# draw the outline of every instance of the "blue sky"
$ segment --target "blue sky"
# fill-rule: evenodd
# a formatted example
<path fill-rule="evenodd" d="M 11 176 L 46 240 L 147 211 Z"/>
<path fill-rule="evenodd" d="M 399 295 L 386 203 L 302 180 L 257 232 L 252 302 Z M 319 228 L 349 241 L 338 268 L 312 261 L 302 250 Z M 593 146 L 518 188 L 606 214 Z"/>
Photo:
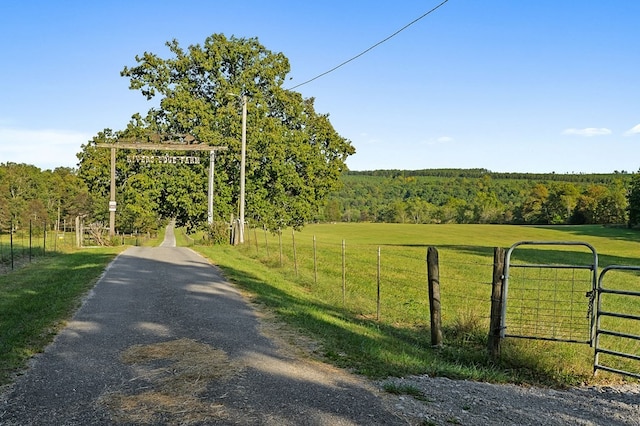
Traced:
<path fill-rule="evenodd" d="M 636 172 L 640 166 L 640 0 L 449 0 L 441 8 L 351 63 L 296 90 L 316 100 L 316 111 L 329 114 L 335 129 L 354 144 L 358 152 L 347 161 L 352 170 L 451 168 L 486 168 L 492 171 L 578 173 L 625 171 Z M 47 170 L 58 166 L 75 167 L 80 146 L 104 128 L 123 129 L 134 112 L 145 113 L 151 106 L 139 92 L 128 90 L 128 80 L 119 75 L 124 66 L 135 65 L 135 55 L 148 51 L 167 57 L 166 41 L 176 38 L 183 47 L 202 42 L 213 33 L 258 38 L 265 47 L 290 58 L 290 85 L 300 84 L 367 49 L 439 4 L 442 0 L 404 1 L 329 0 L 314 2 L 276 0 L 218 1 L 22 1 L 3 2 L 0 8 L 0 38 L 3 42 L 0 71 L 0 162 L 25 162 Z"/>

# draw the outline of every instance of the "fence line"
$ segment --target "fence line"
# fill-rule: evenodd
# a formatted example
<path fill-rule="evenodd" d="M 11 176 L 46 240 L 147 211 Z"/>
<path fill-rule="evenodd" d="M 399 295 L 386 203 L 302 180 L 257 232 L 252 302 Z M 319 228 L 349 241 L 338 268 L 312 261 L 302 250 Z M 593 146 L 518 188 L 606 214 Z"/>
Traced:
<path fill-rule="evenodd" d="M 342 309 L 351 316 L 377 322 L 382 325 L 414 330 L 425 330 L 425 340 L 431 330 L 431 344 L 439 344 L 433 325 L 440 322 L 442 334 L 465 344 L 477 345 L 481 334 L 487 337 L 486 344 L 490 356 L 499 358 L 503 327 L 503 282 L 505 275 L 505 250 L 495 247 L 446 246 L 440 249 L 438 274 L 439 294 L 429 295 L 433 278 L 429 275 L 428 246 L 416 246 L 355 244 L 345 240 L 338 242 L 292 232 L 290 242 L 281 235 L 273 234 L 271 242 L 265 233 L 264 245 L 271 244 L 278 237 L 279 253 L 270 255 L 258 247 L 239 247 L 249 255 L 272 267 L 279 268 L 284 275 L 296 281 L 315 297 L 318 302 L 333 309 Z M 523 336 L 552 336 L 551 340 L 568 337 L 570 342 L 581 340 L 589 328 L 582 325 L 592 309 L 582 284 L 590 280 L 583 276 L 584 268 L 556 266 L 556 262 L 565 261 L 575 253 L 560 252 L 547 255 L 549 260 L 542 264 L 537 264 L 539 253 L 533 254 L 534 263 L 511 274 L 511 284 L 507 311 L 510 316 L 509 326 L 514 329 L 521 328 Z M 635 341 L 623 348 L 610 344 L 612 352 L 637 353 L 639 346 Z M 440 307 L 440 317 L 434 315 Z M 619 301 L 611 297 L 612 303 Z"/>
<path fill-rule="evenodd" d="M 0 232 L 0 273 L 5 273 L 15 268 L 16 266 L 33 261 L 36 257 L 42 257 L 49 253 L 58 251 L 59 246 L 64 246 L 65 240 L 60 245 L 57 239 L 61 232 L 47 231 L 47 222 L 29 221 L 29 227 L 16 228 L 12 223 L 8 232 L 4 233 Z"/>
<path fill-rule="evenodd" d="M 32 221 L 29 225 L 22 228 L 17 228 L 13 225 L 5 232 L 0 231 L 0 274 L 9 272 L 17 267 L 54 253 L 59 253 L 78 248 L 75 229 L 65 226 L 63 230 L 50 229 L 52 225 L 46 222 Z M 138 245 L 152 237 L 148 232 L 144 234 L 118 234 L 115 240 L 122 244 Z"/>
<path fill-rule="evenodd" d="M 263 239 L 253 238 L 252 243 L 239 248 L 247 254 L 281 270 L 299 282 L 326 304 L 349 311 L 359 317 L 373 319 L 387 324 L 426 328 L 430 327 L 430 312 L 426 260 L 427 246 L 413 247 L 394 245 L 353 244 L 346 240 L 338 242 L 326 241 L 313 236 L 292 232 L 290 236 L 286 234 L 265 234 Z M 446 328 L 457 327 L 466 322 L 488 331 L 491 310 L 492 248 L 482 247 L 461 256 L 455 249 L 442 249 L 440 258 L 442 265 L 440 269 L 442 317 L 442 325 Z M 277 250 L 267 251 L 268 246 L 278 244 Z"/>

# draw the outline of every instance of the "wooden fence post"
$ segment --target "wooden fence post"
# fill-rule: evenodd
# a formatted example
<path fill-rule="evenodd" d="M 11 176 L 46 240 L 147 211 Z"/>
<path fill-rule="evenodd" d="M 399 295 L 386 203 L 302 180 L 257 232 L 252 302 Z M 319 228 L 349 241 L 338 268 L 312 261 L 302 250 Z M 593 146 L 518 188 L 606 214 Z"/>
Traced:
<path fill-rule="evenodd" d="M 431 329 L 431 342 L 432 346 L 442 346 L 442 341 L 443 339 L 441 325 L 441 304 L 440 293 L 439 270 L 439 263 L 437 247 L 429 246 L 427 252 L 427 264 L 428 284 L 429 298 Z"/>
<path fill-rule="evenodd" d="M 13 271 L 14 267 L 14 247 L 13 240 L 14 226 L 13 221 L 11 221 L 10 236 L 10 244 L 11 264 L 11 268 Z"/>
<path fill-rule="evenodd" d="M 346 304 L 346 243 L 344 239 L 342 241 L 342 288 L 343 308 Z"/>
<path fill-rule="evenodd" d="M 381 251 L 380 247 L 378 247 L 377 254 L 377 303 L 376 320 L 378 321 L 380 320 L 381 302 L 381 296 L 380 292 L 381 282 Z"/>
<path fill-rule="evenodd" d="M 314 274 L 314 284 L 318 285 L 317 284 L 317 256 L 316 241 L 316 237 L 314 234 L 313 239 L 313 254 Z"/>
<path fill-rule="evenodd" d="M 254 237 L 256 248 L 256 253 L 258 257 L 259 255 L 259 246 L 257 234 L 257 228 L 254 228 Z"/>
<path fill-rule="evenodd" d="M 282 232 L 279 228 L 278 232 L 279 248 L 279 253 L 280 265 L 282 268 L 283 264 L 283 256 L 282 237 Z"/>
<path fill-rule="evenodd" d="M 32 228 L 32 221 L 30 218 L 29 223 L 29 262 L 33 261 L 32 260 L 32 237 L 33 233 Z"/>
<path fill-rule="evenodd" d="M 293 252 L 294 264 L 295 274 L 297 278 L 298 276 L 298 271 L 297 256 L 295 240 L 295 230 L 296 229 L 292 228 L 292 238 Z"/>
<path fill-rule="evenodd" d="M 493 276 L 492 283 L 491 308 L 490 325 L 488 340 L 488 349 L 489 355 L 493 358 L 498 358 L 500 354 L 502 311 L 502 298 L 504 279 L 505 255 L 505 249 L 497 247 L 494 250 Z"/>

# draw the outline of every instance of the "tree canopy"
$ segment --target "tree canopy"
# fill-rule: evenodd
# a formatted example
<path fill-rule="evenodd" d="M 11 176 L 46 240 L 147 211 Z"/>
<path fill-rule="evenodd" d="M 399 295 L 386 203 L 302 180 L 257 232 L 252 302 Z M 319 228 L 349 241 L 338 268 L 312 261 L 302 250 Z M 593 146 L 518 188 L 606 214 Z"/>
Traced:
<path fill-rule="evenodd" d="M 417 171 L 394 171 L 348 172 L 342 176 L 343 184 L 341 189 L 333 193 L 320 220 L 337 221 L 411 222 L 416 223 L 499 223 L 532 224 L 623 224 L 628 222 L 627 208 L 636 222 L 629 222 L 635 226 L 640 216 L 640 196 L 638 175 L 624 174 L 596 175 L 578 175 L 494 174 L 488 171 L 483 175 L 473 170 L 434 170 Z M 637 193 L 627 198 L 628 187 L 633 178 Z"/>
<path fill-rule="evenodd" d="M 91 192 L 104 198 L 108 193 L 108 153 L 96 149 L 96 144 L 105 140 L 113 142 L 124 139 L 150 140 L 151 135 L 193 135 L 197 141 L 210 145 L 227 146 L 229 150 L 215 157 L 215 219 L 226 220 L 237 210 L 239 196 L 241 137 L 241 98 L 247 98 L 246 215 L 249 220 L 273 230 L 289 226 L 299 227 L 316 216 L 323 207 L 327 196 L 338 187 L 347 157 L 355 152 L 353 145 L 335 131 L 327 115 L 316 113 L 313 99 L 304 99 L 301 94 L 284 88 L 283 84 L 290 69 L 288 60 L 283 54 L 269 51 L 254 38 L 228 38 L 221 34 L 213 34 L 203 43 L 182 48 L 176 40 L 166 43 L 172 57 L 166 58 L 147 52 L 135 57 L 137 65 L 123 68 L 121 75 L 130 79 L 130 88 L 141 92 L 147 99 L 160 98 L 158 106 L 151 108 L 145 117 L 136 114 L 125 130 L 114 132 L 106 130 L 85 145 L 80 155 L 80 176 L 87 180 Z M 130 208 L 132 216 L 141 215 L 146 208 L 158 216 L 176 216 L 179 224 L 192 225 L 205 220 L 207 207 L 206 198 L 208 157 L 203 156 L 201 166 L 185 171 L 188 166 L 174 167 L 161 177 L 158 165 L 126 165 L 126 153 L 118 152 L 118 204 L 137 205 L 138 209 Z"/>
<path fill-rule="evenodd" d="M 58 220 L 72 223 L 75 217 L 90 212 L 91 199 L 86 186 L 73 170 L 68 168 L 57 168 L 52 171 L 48 170 L 42 171 L 36 166 L 9 162 L 4 164 L 0 163 L 0 232 L 4 232 L 10 229 L 23 229 L 28 227 L 31 220 L 37 224 L 47 223 L 49 227 L 54 227 Z"/>

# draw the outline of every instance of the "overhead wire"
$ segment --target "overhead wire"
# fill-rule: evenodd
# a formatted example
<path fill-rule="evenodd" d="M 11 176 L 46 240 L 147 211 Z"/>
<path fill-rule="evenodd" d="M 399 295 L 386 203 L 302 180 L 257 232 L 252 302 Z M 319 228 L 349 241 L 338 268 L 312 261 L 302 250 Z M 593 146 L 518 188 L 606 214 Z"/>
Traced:
<path fill-rule="evenodd" d="M 316 80 L 336 70 L 360 57 L 382 44 L 394 37 L 406 29 L 432 13 L 449 1 L 445 0 L 439 4 L 419 17 L 415 19 L 398 30 L 384 39 L 376 43 L 370 47 L 358 54 L 345 61 L 334 67 L 310 79 L 289 88 L 288 90 L 292 90 L 307 84 Z"/>

